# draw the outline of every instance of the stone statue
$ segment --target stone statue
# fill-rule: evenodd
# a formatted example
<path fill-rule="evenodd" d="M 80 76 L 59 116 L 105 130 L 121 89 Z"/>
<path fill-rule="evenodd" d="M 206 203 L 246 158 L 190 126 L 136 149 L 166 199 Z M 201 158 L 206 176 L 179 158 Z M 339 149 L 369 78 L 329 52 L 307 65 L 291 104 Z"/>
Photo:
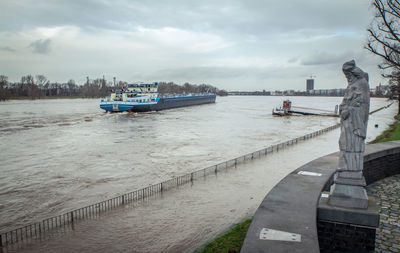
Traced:
<path fill-rule="evenodd" d="M 343 64 L 343 70 L 348 82 L 348 86 L 346 90 L 345 95 L 339 109 L 341 121 L 341 132 L 339 142 L 340 155 L 338 168 L 334 177 L 334 183 L 331 187 L 331 192 L 329 202 L 331 205 L 355 208 L 367 208 L 368 204 L 368 198 L 365 189 L 365 180 L 362 173 L 363 167 L 363 155 L 365 148 L 365 142 L 369 112 L 369 106 L 370 102 L 369 93 L 368 75 L 355 65 L 355 61 L 353 60 Z"/>

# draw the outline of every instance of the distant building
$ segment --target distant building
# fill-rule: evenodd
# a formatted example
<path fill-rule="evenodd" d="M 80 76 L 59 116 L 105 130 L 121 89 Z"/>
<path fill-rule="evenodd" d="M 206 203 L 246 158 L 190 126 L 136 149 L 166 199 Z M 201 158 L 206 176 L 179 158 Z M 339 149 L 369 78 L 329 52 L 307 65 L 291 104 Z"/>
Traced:
<path fill-rule="evenodd" d="M 293 90 L 287 90 L 283 92 L 283 96 L 284 95 L 292 96 L 295 95 L 295 91 Z"/>
<path fill-rule="evenodd" d="M 307 79 L 306 82 L 306 91 L 309 92 L 310 90 L 314 90 L 314 79 Z"/>
<path fill-rule="evenodd" d="M 271 92 L 271 95 L 276 96 L 282 96 L 283 94 L 283 92 L 281 91 L 276 90 L 276 91 Z"/>
<path fill-rule="evenodd" d="M 392 90 L 390 85 L 382 85 L 380 83 L 378 87 L 377 85 L 373 91 L 371 88 L 371 95 L 379 97 L 390 97 L 392 96 L 394 92 L 393 91 L 395 90 Z"/>

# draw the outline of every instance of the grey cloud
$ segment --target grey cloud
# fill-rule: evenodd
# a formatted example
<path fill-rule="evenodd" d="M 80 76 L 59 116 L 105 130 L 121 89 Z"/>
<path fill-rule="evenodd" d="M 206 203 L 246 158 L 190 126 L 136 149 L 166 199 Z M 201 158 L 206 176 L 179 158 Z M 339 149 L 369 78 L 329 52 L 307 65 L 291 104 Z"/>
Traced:
<path fill-rule="evenodd" d="M 335 64 L 342 63 L 347 59 L 349 54 L 340 54 L 338 55 L 332 54 L 325 52 L 319 52 L 312 55 L 309 55 L 301 59 L 301 61 L 300 61 L 302 65 L 320 65 Z"/>
<path fill-rule="evenodd" d="M 109 30 L 119 34 L 124 42 L 129 41 L 130 37 L 122 37 L 140 27 L 155 29 L 169 27 L 195 32 L 203 32 L 219 36 L 228 42 L 232 42 L 233 46 L 208 53 L 200 53 L 194 56 L 178 50 L 155 56 L 159 49 L 154 46 L 147 56 L 139 57 L 143 64 L 139 66 L 140 72 L 132 76 L 147 80 L 189 81 L 214 79 L 230 85 L 234 79 L 246 80 L 259 78 L 260 82 L 266 79 L 275 78 L 275 83 L 288 77 L 294 78 L 315 73 L 321 77 L 317 70 L 324 71 L 331 68 L 340 69 L 341 64 L 349 58 L 353 58 L 354 52 L 361 46 L 365 28 L 374 16 L 368 15 L 370 2 L 363 0 L 315 0 L 293 1 L 259 0 L 244 1 L 240 0 L 210 0 L 198 1 L 176 0 L 154 1 L 130 0 L 54 0 L 50 1 L 40 0 L 2 0 L 2 8 L 4 15 L 0 16 L 0 36 L 14 35 L 37 54 L 48 54 L 56 40 L 65 42 L 58 56 L 63 57 L 62 53 L 66 54 L 77 49 L 72 47 L 62 38 L 63 34 L 58 34 L 50 40 L 23 41 L 30 36 L 18 37 L 19 32 L 31 34 L 38 27 L 50 28 L 60 26 L 68 26 L 79 28 L 79 32 L 86 38 L 95 38 L 100 35 L 104 36 Z M 251 58 L 282 59 L 292 68 L 267 67 L 265 69 L 254 67 L 245 68 L 221 67 L 204 67 L 214 59 L 232 58 L 237 57 Z M 95 73 L 105 67 L 92 59 L 97 59 L 99 54 L 88 50 L 77 55 L 86 66 L 92 66 Z M 122 70 L 118 64 L 125 66 L 133 64 L 130 60 L 121 60 L 109 68 L 118 75 L 131 76 L 135 65 L 128 70 Z M 68 62 L 64 59 L 69 70 L 74 69 L 74 75 L 86 76 L 85 71 L 78 69 L 74 61 Z M 25 66 L 32 68 L 24 59 L 15 63 L 15 70 Z M 117 54 L 122 54 L 128 59 L 139 56 L 115 49 Z M 157 68 L 144 66 L 151 65 L 148 59 L 156 59 Z M 186 65 L 171 64 L 178 59 Z M 107 54 L 111 48 L 99 47 Z M 364 61 L 373 65 L 374 61 L 369 59 Z M 369 52 L 363 51 L 358 59 Z M 10 50 L 3 47 L 0 52 Z M 48 35 L 38 35 L 39 39 Z M 343 51 L 351 51 L 347 56 Z M 158 67 L 166 69 L 156 71 Z"/>
<path fill-rule="evenodd" d="M 175 80 L 179 79 L 184 81 L 193 80 L 201 80 L 220 79 L 218 80 L 241 78 L 263 79 L 274 78 L 280 78 L 284 75 L 287 77 L 298 77 L 300 74 L 292 68 L 277 67 L 267 68 L 241 67 L 197 67 L 193 67 L 181 68 L 174 68 L 162 69 L 149 74 L 145 75 L 138 73 L 135 76 L 139 78 L 146 79 L 152 78 L 156 77 L 163 80 Z"/>
<path fill-rule="evenodd" d="M 48 54 L 50 51 L 51 44 L 51 40 L 50 39 L 46 39 L 44 40 L 40 39 L 33 42 L 29 45 L 30 49 L 31 47 L 34 53 L 43 54 Z"/>
<path fill-rule="evenodd" d="M 238 0 L 226 0 L 216 1 L 212 0 L 198 1 L 175 0 L 161 1 L 139 1 L 113 0 L 95 1 L 91 0 L 81 1 L 67 1 L 59 0 L 49 1 L 37 0 L 34 4 L 29 0 L 17 1 L 5 0 L 2 7 L 6 16 L 0 18 L 7 21 L 2 30 L 19 30 L 29 24 L 33 27 L 42 26 L 74 25 L 83 28 L 94 28 L 101 29 L 126 30 L 139 25 L 147 27 L 156 28 L 168 26 L 191 30 L 210 31 L 235 37 L 245 34 L 254 35 L 258 37 L 268 37 L 274 34 L 307 28 L 314 29 L 338 29 L 345 28 L 350 29 L 370 18 L 363 12 L 350 9 L 348 0 L 325 1 L 321 0 L 294 1 L 256 0 L 249 2 Z"/>
<path fill-rule="evenodd" d="M 2 51 L 15 52 L 16 52 L 16 50 L 8 46 L 2 46 L 4 47 L 0 47 L 1 52 Z"/>
<path fill-rule="evenodd" d="M 141 78 L 146 79 L 156 76 L 163 80 L 178 80 L 176 79 L 183 80 L 204 80 L 218 78 L 218 79 L 229 78 L 235 78 L 246 75 L 246 69 L 235 68 L 225 67 L 187 67 L 185 68 L 173 68 L 163 69 L 156 71 L 147 75 L 141 75 L 139 74 L 135 76 L 141 76 Z"/>

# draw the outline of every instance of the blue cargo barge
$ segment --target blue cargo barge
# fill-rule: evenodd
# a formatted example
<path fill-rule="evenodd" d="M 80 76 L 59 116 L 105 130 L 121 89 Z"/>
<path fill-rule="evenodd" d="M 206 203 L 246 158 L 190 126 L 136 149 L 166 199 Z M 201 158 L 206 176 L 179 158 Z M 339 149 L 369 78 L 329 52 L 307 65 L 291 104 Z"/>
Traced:
<path fill-rule="evenodd" d="M 113 92 L 108 98 L 101 100 L 99 107 L 107 112 L 121 112 L 125 111 L 132 112 L 138 112 L 157 111 L 167 109 L 196 105 L 211 103 L 215 103 L 216 95 L 211 93 L 195 94 L 173 94 L 175 95 L 165 94 L 161 95 L 157 93 L 158 83 L 151 84 L 129 84 L 127 88 Z"/>

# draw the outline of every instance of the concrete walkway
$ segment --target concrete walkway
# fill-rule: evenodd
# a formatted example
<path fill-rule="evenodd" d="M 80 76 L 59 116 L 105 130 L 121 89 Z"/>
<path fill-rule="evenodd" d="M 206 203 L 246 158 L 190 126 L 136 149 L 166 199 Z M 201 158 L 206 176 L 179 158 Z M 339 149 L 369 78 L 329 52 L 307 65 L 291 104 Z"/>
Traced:
<path fill-rule="evenodd" d="M 377 230 L 376 235 L 376 241 L 375 252 L 380 252 L 384 253 L 389 252 L 400 252 L 400 216 L 399 218 L 400 210 L 399 206 L 400 204 L 400 174 L 375 182 L 367 187 L 368 194 L 375 197 L 380 210 L 380 226 Z"/>

